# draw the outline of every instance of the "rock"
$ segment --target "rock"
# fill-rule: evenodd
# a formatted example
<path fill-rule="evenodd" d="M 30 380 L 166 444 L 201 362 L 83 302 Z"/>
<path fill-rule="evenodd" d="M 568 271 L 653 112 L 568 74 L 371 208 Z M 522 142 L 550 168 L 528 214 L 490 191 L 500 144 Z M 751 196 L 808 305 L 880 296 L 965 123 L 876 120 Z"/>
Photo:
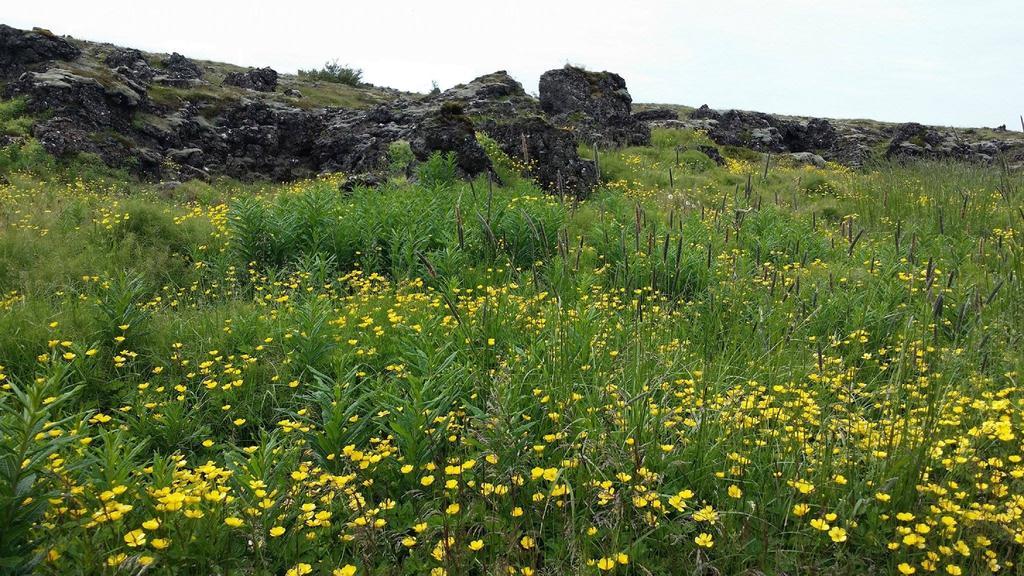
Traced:
<path fill-rule="evenodd" d="M 274 69 L 267 67 L 261 68 L 251 69 L 245 72 L 236 72 L 228 73 L 224 79 L 224 84 L 262 92 L 274 92 L 278 83 L 278 74 Z"/>
<path fill-rule="evenodd" d="M 251 179 L 256 175 L 279 181 L 307 177 L 317 172 L 317 164 L 314 155 L 314 143 L 323 128 L 323 120 L 318 113 L 306 111 L 275 102 L 252 100 L 242 100 L 239 104 L 227 110 L 217 121 L 216 129 L 225 146 L 226 156 L 223 160 L 223 171 L 228 175 L 243 179 Z"/>
<path fill-rule="evenodd" d="M 446 102 L 434 113 L 428 116 L 415 127 L 409 144 L 417 160 L 424 161 L 435 153 L 455 152 L 460 171 L 469 176 L 474 176 L 490 169 L 491 163 L 485 152 L 476 139 L 474 124 L 465 114 L 461 106 L 454 102 Z"/>
<path fill-rule="evenodd" d="M 197 80 L 203 77 L 202 69 L 193 61 L 176 52 L 175 52 L 161 62 L 165 76 L 171 80 Z"/>
<path fill-rule="evenodd" d="M 789 153 L 784 156 L 795 165 L 800 166 L 813 166 L 819 168 L 824 168 L 826 165 L 826 160 L 819 155 L 809 152 L 797 152 L 793 153 Z"/>
<path fill-rule="evenodd" d="M 575 137 L 571 132 L 557 127 L 539 115 L 516 117 L 501 121 L 489 120 L 482 123 L 479 127 L 497 142 L 505 153 L 527 165 L 529 174 L 542 188 L 552 193 L 585 197 L 592 191 L 597 182 L 597 172 L 593 162 L 579 157 Z"/>
<path fill-rule="evenodd" d="M 352 174 L 377 171 L 383 168 L 387 161 L 389 145 L 396 140 L 408 138 L 415 124 L 416 119 L 389 105 L 381 105 L 368 111 L 346 110 L 342 109 L 329 111 L 323 121 L 323 127 L 313 143 L 313 158 L 320 171 Z"/>
<path fill-rule="evenodd" d="M 347 177 L 339 187 L 342 192 L 351 192 L 357 188 L 376 188 L 386 183 L 387 179 L 386 175 L 378 173 L 363 173 Z"/>
<path fill-rule="evenodd" d="M 696 148 L 702 152 L 718 165 L 721 166 L 725 164 L 725 160 L 716 146 L 700 145 Z"/>
<path fill-rule="evenodd" d="M 19 30 L 6 25 L 0 24 L 0 77 L 8 77 L 13 76 L 25 70 L 35 64 L 57 60 L 64 61 L 70 61 L 75 59 L 80 55 L 80 50 L 65 39 L 56 36 L 49 31 L 37 28 L 30 31 Z"/>
<path fill-rule="evenodd" d="M 540 110 L 537 100 L 526 93 L 521 84 L 504 71 L 498 71 L 476 78 L 468 83 L 455 86 L 433 97 L 440 102 L 458 102 L 469 116 L 507 117 L 528 114 L 537 114 Z"/>
<path fill-rule="evenodd" d="M 650 143 L 650 128 L 630 115 L 632 99 L 621 76 L 608 72 L 590 72 L 577 67 L 567 66 L 561 69 L 547 71 L 541 76 L 539 85 L 541 109 L 550 116 L 555 124 L 568 126 L 582 142 L 604 146 L 645 145 Z"/>
<path fill-rule="evenodd" d="M 198 167 L 202 167 L 204 151 L 199 148 L 182 148 L 180 149 L 169 149 L 166 153 L 167 158 L 176 163 L 182 165 L 186 165 Z"/>
<path fill-rule="evenodd" d="M 283 94 L 290 97 L 299 99 L 303 98 L 303 94 L 299 90 L 292 88 L 284 90 Z"/>
<path fill-rule="evenodd" d="M 678 120 L 679 116 L 678 112 L 676 110 L 668 108 L 653 108 L 650 109 L 639 111 L 632 114 L 633 118 L 640 121 L 653 121 Z"/>
<path fill-rule="evenodd" d="M 7 96 L 27 96 L 29 110 L 33 112 L 60 115 L 77 120 L 80 125 L 87 128 L 124 128 L 130 121 L 132 112 L 143 100 L 143 96 L 127 86 L 116 82 L 105 86 L 95 79 L 78 75 L 64 69 L 52 68 L 44 72 L 26 72 L 6 89 Z"/>
<path fill-rule="evenodd" d="M 127 49 L 117 48 L 106 56 L 104 63 L 109 67 L 123 76 L 131 79 L 137 82 L 146 83 L 152 81 L 156 75 L 156 71 L 150 66 L 141 51 L 133 49 Z"/>

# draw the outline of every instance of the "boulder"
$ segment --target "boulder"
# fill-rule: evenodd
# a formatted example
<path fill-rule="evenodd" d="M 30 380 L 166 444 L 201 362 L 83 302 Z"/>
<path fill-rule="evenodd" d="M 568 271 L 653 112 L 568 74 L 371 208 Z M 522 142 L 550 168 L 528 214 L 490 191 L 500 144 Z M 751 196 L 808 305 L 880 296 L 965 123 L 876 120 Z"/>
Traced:
<path fill-rule="evenodd" d="M 259 68 L 251 69 L 244 72 L 232 72 L 227 74 L 224 79 L 224 84 L 243 88 L 261 92 L 271 92 L 275 91 L 278 83 L 278 73 L 270 67 Z"/>
<path fill-rule="evenodd" d="M 83 127 L 96 129 L 101 127 L 124 128 L 129 123 L 133 110 L 143 102 L 144 96 L 125 84 L 115 82 L 105 85 L 93 78 L 84 77 L 60 68 L 52 68 L 44 72 L 27 72 L 6 88 L 6 96 L 26 96 L 29 109 L 33 112 L 58 115 L 77 120 Z"/>
<path fill-rule="evenodd" d="M 608 72 L 593 72 L 569 65 L 561 69 L 547 71 L 541 76 L 539 85 L 541 109 L 550 116 L 553 122 L 570 128 L 581 141 L 602 146 L 645 145 L 650 143 L 650 128 L 631 115 L 632 99 L 621 76 Z"/>
<path fill-rule="evenodd" d="M 716 165 L 721 166 L 725 164 L 725 160 L 716 146 L 700 145 L 696 148 L 702 152 L 712 160 Z"/>
<path fill-rule="evenodd" d="M 0 24 L 0 77 L 10 77 L 22 72 L 32 65 L 56 60 L 69 61 L 76 59 L 80 55 L 80 50 L 68 41 L 53 34 L 49 31 L 37 28 L 28 31 L 16 29 L 6 25 Z"/>
<path fill-rule="evenodd" d="M 134 49 L 127 49 L 117 48 L 108 54 L 104 60 L 104 63 L 113 70 L 126 77 L 142 83 L 151 81 L 156 75 L 156 71 L 151 67 L 141 51 Z"/>
<path fill-rule="evenodd" d="M 454 152 L 457 159 L 457 165 L 461 172 L 469 176 L 474 176 L 491 168 L 491 163 L 485 152 L 476 139 L 474 124 L 465 114 L 461 106 L 454 102 L 446 102 L 439 109 L 419 122 L 413 131 L 410 146 L 417 160 L 423 161 L 433 154 Z"/>
<path fill-rule="evenodd" d="M 481 123 L 480 128 L 497 142 L 505 153 L 526 165 L 529 175 L 544 189 L 552 193 L 570 195 L 582 198 L 590 194 L 597 183 L 597 171 L 593 162 L 579 157 L 575 137 L 571 132 L 557 127 L 539 115 L 513 117 L 501 121 L 489 120 Z"/>
<path fill-rule="evenodd" d="M 789 153 L 784 156 L 786 158 L 794 165 L 799 166 L 811 166 L 819 168 L 824 168 L 826 165 L 826 160 L 819 155 L 809 152 L 795 152 L 793 153 Z"/>
<path fill-rule="evenodd" d="M 669 108 L 653 108 L 635 112 L 632 115 L 634 119 L 641 121 L 655 121 L 678 120 L 679 116 L 678 112 L 676 110 Z"/>
<path fill-rule="evenodd" d="M 174 52 L 162 61 L 161 65 L 163 69 L 161 75 L 157 77 L 157 80 L 169 85 L 182 86 L 194 85 L 194 81 L 201 80 L 203 76 L 203 72 L 198 64 L 178 53 Z"/>
<path fill-rule="evenodd" d="M 537 100 L 526 93 L 521 84 L 504 71 L 499 71 L 481 76 L 467 83 L 455 86 L 435 96 L 434 100 L 441 102 L 458 102 L 470 117 L 486 116 L 494 118 L 528 114 L 537 114 L 540 110 Z"/>
<path fill-rule="evenodd" d="M 284 90 L 283 94 L 290 97 L 298 99 L 304 98 L 302 92 L 298 90 L 293 88 L 288 89 Z"/>

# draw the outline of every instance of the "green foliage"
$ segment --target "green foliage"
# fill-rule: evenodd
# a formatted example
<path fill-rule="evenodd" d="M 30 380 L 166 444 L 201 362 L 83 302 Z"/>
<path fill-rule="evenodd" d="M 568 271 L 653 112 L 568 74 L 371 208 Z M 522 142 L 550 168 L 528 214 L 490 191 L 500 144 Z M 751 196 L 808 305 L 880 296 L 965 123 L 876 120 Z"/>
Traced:
<path fill-rule="evenodd" d="M 411 149 L 409 142 L 404 140 L 399 140 L 389 144 L 388 151 L 388 173 L 393 176 L 404 176 L 409 174 L 415 162 L 415 157 Z"/>
<path fill-rule="evenodd" d="M 23 98 L 17 98 L 9 100 L 0 100 L 0 135 L 21 136 L 29 136 L 34 120 L 27 112 L 27 101 Z"/>
<path fill-rule="evenodd" d="M 704 153 L 698 150 L 688 150 L 680 154 L 680 164 L 690 171 L 698 173 L 704 172 L 714 167 L 715 163 Z"/>
<path fill-rule="evenodd" d="M 457 159 L 454 152 L 443 153 L 435 152 L 424 162 L 417 167 L 417 175 L 420 183 L 429 190 L 439 191 L 450 187 L 458 180 Z"/>
<path fill-rule="evenodd" d="M 553 198 L 519 177 L 461 182 L 448 158 L 435 157 L 417 182 L 399 178 L 377 188 L 340 192 L 336 176 L 281 185 L 214 182 L 168 193 L 87 173 L 77 182 L 12 171 L 0 191 L 0 379 L 0 573 L 302 573 L 409 573 L 581 573 L 721 574 L 896 573 L 904 561 L 921 571 L 930 551 L 972 575 L 1016 559 L 1019 543 L 1021 391 L 1021 325 L 1020 174 L 958 164 L 910 163 L 862 171 L 772 165 L 765 177 L 754 162 L 691 170 L 686 149 L 700 134 L 654 130 L 655 145 L 601 153 L 607 184 L 580 203 Z M 916 525 L 929 527 L 924 548 L 902 544 Z M 827 195 L 802 185 L 817 178 L 830 183 Z M 959 540 L 972 548 L 972 555 L 952 554 Z M 496 169 L 515 171 L 490 149 Z M 707 506 L 717 512 L 714 522 L 697 516 Z M 702 532 L 715 539 L 710 549 L 697 544 Z"/>
<path fill-rule="evenodd" d="M 336 58 L 335 60 L 326 62 L 322 68 L 305 70 L 298 70 L 298 76 L 301 78 L 343 84 L 351 86 L 360 86 L 363 72 L 361 69 L 353 68 L 347 65 L 341 65 Z"/>
<path fill-rule="evenodd" d="M 837 189 L 826 176 L 818 174 L 811 174 L 801 180 L 800 186 L 802 191 L 808 194 L 826 196 L 836 195 Z"/>

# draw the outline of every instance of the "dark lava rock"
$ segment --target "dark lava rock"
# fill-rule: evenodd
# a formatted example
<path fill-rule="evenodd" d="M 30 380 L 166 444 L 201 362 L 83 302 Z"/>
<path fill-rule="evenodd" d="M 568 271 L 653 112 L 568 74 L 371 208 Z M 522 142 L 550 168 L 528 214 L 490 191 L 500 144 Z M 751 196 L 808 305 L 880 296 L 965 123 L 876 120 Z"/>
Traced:
<path fill-rule="evenodd" d="M 621 76 L 608 72 L 593 72 L 570 66 L 548 71 L 541 76 L 539 86 L 541 108 L 555 123 L 568 126 L 582 141 L 604 146 L 645 145 L 650 143 L 650 128 L 631 115 L 632 99 Z"/>
<path fill-rule="evenodd" d="M 104 61 L 107 66 L 124 76 L 132 79 L 138 82 L 150 82 L 156 75 L 156 71 L 151 67 L 141 51 L 134 49 L 124 49 L 118 48 L 108 54 Z"/>
<path fill-rule="evenodd" d="M 343 183 L 338 187 L 342 192 L 351 192 L 357 188 L 377 188 L 387 182 L 387 176 L 380 173 L 363 173 L 347 177 Z"/>
<path fill-rule="evenodd" d="M 716 146 L 701 145 L 696 148 L 706 155 L 719 166 L 725 165 L 725 160 Z"/>
<path fill-rule="evenodd" d="M 444 153 L 451 152 L 456 153 L 458 167 L 465 175 L 474 176 L 490 168 L 491 164 L 487 155 L 476 139 L 474 123 L 465 115 L 461 106 L 454 102 L 445 102 L 437 111 L 423 119 L 413 131 L 410 147 L 418 160 L 423 161 L 436 152 Z"/>
<path fill-rule="evenodd" d="M 527 95 L 521 84 L 504 71 L 499 71 L 476 78 L 465 84 L 460 84 L 437 95 L 434 99 L 441 102 L 458 102 L 470 117 L 484 116 L 494 118 L 539 113 L 540 109 L 536 98 Z"/>
<path fill-rule="evenodd" d="M 29 31 L 19 30 L 6 25 L 0 24 L 0 76 L 11 76 L 35 64 L 56 60 L 68 61 L 76 59 L 80 53 L 79 49 L 66 40 L 57 36 L 46 30 L 36 28 Z"/>
<path fill-rule="evenodd" d="M 381 105 L 368 111 L 338 109 L 329 111 L 325 116 L 322 129 L 313 144 L 313 157 L 321 171 L 352 174 L 379 171 L 387 164 L 389 144 L 397 140 L 408 138 L 417 119 L 401 109 L 401 102 L 394 105 Z"/>
<path fill-rule="evenodd" d="M 283 95 L 299 99 L 303 98 L 303 94 L 299 90 L 292 88 L 284 90 Z"/>
<path fill-rule="evenodd" d="M 274 92 L 278 83 L 278 73 L 270 67 L 263 68 L 251 69 L 245 72 L 236 72 L 228 73 L 224 79 L 224 84 L 231 85 L 247 89 L 263 92 Z"/>
<path fill-rule="evenodd" d="M 175 52 L 161 62 L 163 73 L 158 79 L 164 83 L 171 85 L 180 85 L 185 86 L 193 84 L 189 81 L 201 80 L 203 76 L 203 72 L 199 65 L 179 53 Z"/>
<path fill-rule="evenodd" d="M 250 100 L 242 100 L 239 104 L 231 108 L 218 118 L 216 128 L 226 148 L 226 156 L 223 160 L 223 173 L 242 179 L 250 179 L 258 175 L 280 181 L 311 176 L 319 171 L 314 155 L 314 144 L 323 127 L 321 115 L 274 102 Z"/>
<path fill-rule="evenodd" d="M 592 191 L 597 182 L 597 171 L 593 162 L 579 157 L 575 138 L 571 132 L 557 127 L 540 115 L 517 117 L 502 121 L 487 120 L 481 124 L 481 129 L 498 143 L 502 150 L 511 157 L 516 158 L 527 165 L 529 174 L 543 189 L 553 193 L 585 197 Z"/>
<path fill-rule="evenodd" d="M 98 80 L 74 74 L 64 69 L 52 68 L 44 72 L 27 72 L 6 88 L 6 96 L 26 96 L 29 109 L 33 112 L 64 116 L 76 120 L 83 126 L 89 128 L 122 128 L 129 122 L 133 110 L 144 102 L 144 95 L 121 83 L 102 84 Z"/>
<path fill-rule="evenodd" d="M 677 111 L 669 108 L 654 108 L 650 109 L 639 111 L 632 114 L 633 118 L 640 121 L 652 121 L 677 120 L 679 116 Z"/>

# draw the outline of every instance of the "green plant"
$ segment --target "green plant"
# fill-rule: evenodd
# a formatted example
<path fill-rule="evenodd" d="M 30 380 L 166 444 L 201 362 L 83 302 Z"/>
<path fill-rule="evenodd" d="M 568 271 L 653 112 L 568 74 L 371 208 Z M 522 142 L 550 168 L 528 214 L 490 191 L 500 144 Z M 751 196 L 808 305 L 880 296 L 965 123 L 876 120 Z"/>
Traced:
<path fill-rule="evenodd" d="M 313 80 L 317 80 L 354 86 L 360 86 L 363 73 L 361 69 L 353 68 L 347 65 L 341 65 L 336 58 L 335 60 L 326 62 L 322 68 L 305 70 L 302 69 L 298 70 L 298 77 Z"/>
<path fill-rule="evenodd" d="M 454 151 L 443 154 L 439 152 L 435 152 L 417 168 L 417 174 L 420 184 L 430 190 L 441 190 L 451 186 L 458 180 L 457 161 Z"/>
<path fill-rule="evenodd" d="M 0 532 L 0 566 L 6 574 L 29 573 L 42 559 L 33 542 L 31 531 L 41 520 L 48 506 L 48 499 L 59 493 L 59 483 L 49 467 L 51 456 L 76 439 L 73 434 L 50 435 L 45 431 L 71 424 L 73 417 L 62 412 L 74 398 L 78 388 L 69 382 L 70 364 L 55 361 L 44 375 L 24 384 L 10 382 L 0 401 L 0 520 L 4 528 Z"/>

